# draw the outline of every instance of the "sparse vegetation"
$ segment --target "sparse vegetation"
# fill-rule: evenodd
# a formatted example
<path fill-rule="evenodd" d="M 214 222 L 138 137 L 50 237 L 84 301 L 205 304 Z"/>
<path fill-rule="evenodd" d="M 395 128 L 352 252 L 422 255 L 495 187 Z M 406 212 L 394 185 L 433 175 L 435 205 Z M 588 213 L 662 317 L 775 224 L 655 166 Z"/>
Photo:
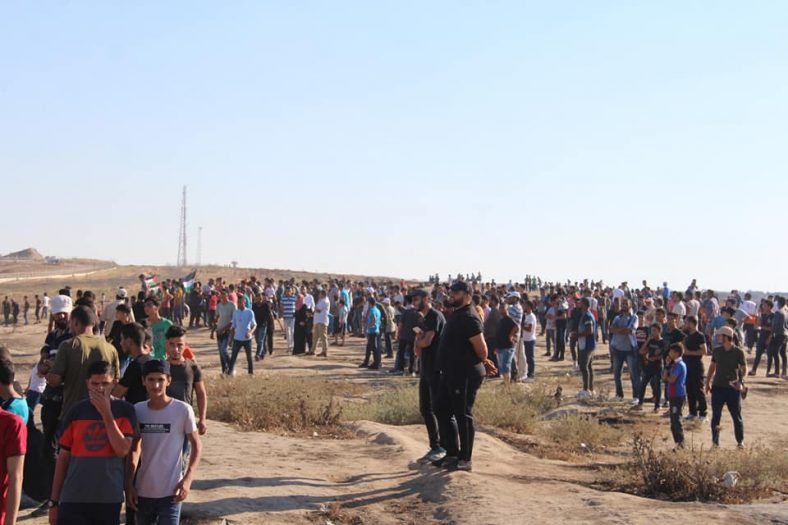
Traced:
<path fill-rule="evenodd" d="M 364 522 L 359 515 L 344 508 L 340 501 L 334 501 L 327 504 L 321 504 L 319 510 L 313 512 L 311 516 L 312 521 L 317 523 L 324 524 L 330 523 L 336 525 L 363 525 Z"/>
<path fill-rule="evenodd" d="M 633 462 L 621 471 L 613 483 L 617 489 L 671 501 L 693 501 L 731 503 L 746 503 L 768 496 L 775 492 L 785 493 L 788 489 L 788 458 L 785 454 L 756 446 L 742 450 L 691 449 L 672 451 L 659 451 L 654 448 L 653 441 L 637 434 L 633 443 Z M 726 487 L 725 476 L 729 472 L 737 474 L 736 484 L 729 483 L 733 476 L 729 475 L 729 482 Z"/>
<path fill-rule="evenodd" d="M 214 379 L 210 385 L 211 399 L 209 406 L 209 418 L 235 424 L 245 430 L 272 431 L 308 435 L 317 433 L 323 437 L 344 437 L 350 434 L 340 424 L 343 413 L 340 397 L 359 393 L 361 387 L 342 382 L 333 382 L 317 379 L 277 375 L 266 377 L 258 376 Z"/>
<path fill-rule="evenodd" d="M 552 444 L 559 446 L 567 452 L 577 453 L 598 452 L 610 447 L 617 446 L 623 441 L 624 433 L 619 430 L 601 422 L 595 417 L 583 414 L 571 414 L 547 423 L 539 427 L 539 434 Z"/>

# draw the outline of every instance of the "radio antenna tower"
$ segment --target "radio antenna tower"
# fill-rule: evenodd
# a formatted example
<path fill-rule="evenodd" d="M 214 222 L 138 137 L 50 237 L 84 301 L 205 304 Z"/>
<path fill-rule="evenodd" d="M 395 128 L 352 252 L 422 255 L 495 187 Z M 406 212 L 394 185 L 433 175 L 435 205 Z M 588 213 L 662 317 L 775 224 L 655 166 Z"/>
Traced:
<path fill-rule="evenodd" d="M 196 265 L 199 266 L 201 265 L 201 241 L 202 227 L 201 225 L 198 229 L 197 251 L 196 260 Z"/>
<path fill-rule="evenodd" d="M 180 223 L 178 247 L 178 252 L 177 265 L 186 267 L 187 263 L 187 246 L 186 223 L 186 194 L 187 188 L 184 184 L 182 194 L 182 200 L 180 216 Z"/>

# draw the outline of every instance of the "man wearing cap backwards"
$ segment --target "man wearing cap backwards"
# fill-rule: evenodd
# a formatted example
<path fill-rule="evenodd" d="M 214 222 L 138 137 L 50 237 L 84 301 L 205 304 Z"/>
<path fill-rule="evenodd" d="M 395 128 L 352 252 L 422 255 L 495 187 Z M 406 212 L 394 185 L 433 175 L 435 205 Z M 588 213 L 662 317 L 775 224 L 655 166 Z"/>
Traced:
<path fill-rule="evenodd" d="M 475 432 L 473 414 L 473 410 L 476 394 L 484 378 L 488 352 L 483 336 L 483 324 L 471 306 L 471 288 L 466 282 L 458 281 L 450 286 L 451 305 L 454 310 L 445 325 L 438 350 L 436 363 L 440 373 L 436 412 L 438 416 L 441 441 L 446 450 L 446 456 L 433 464 L 451 469 L 470 471 L 472 467 L 472 455 Z"/>
<path fill-rule="evenodd" d="M 182 503 L 188 496 L 201 456 L 201 443 L 192 407 L 186 403 L 172 398 L 167 393 L 167 388 L 171 382 L 170 363 L 159 360 L 152 360 L 145 363 L 143 370 L 143 378 L 149 399 L 134 406 L 139 426 L 139 436 L 133 443 L 126 473 L 126 505 L 135 511 L 137 525 L 175 525 L 179 523 Z M 184 474 L 183 463 L 183 441 L 187 439 L 191 447 L 188 466 Z"/>
<path fill-rule="evenodd" d="M 121 287 L 117 290 L 115 301 L 104 306 L 101 312 L 101 321 L 103 322 L 102 333 L 106 335 L 110 334 L 113 325 L 116 319 L 115 312 L 117 306 L 121 304 L 126 304 L 128 295 L 127 290 Z M 135 322 L 135 318 L 132 310 L 130 317 L 130 322 Z"/>
<path fill-rule="evenodd" d="M 717 346 L 713 349 L 712 360 L 707 374 L 705 387 L 707 393 L 711 391 L 712 417 L 711 425 L 713 445 L 718 448 L 719 444 L 720 421 L 723 407 L 727 405 L 733 421 L 735 437 L 739 448 L 743 448 L 744 430 L 741 408 L 742 391 L 744 392 L 744 376 L 746 372 L 746 361 L 744 351 L 734 344 L 734 332 L 732 328 L 725 326 L 715 331 L 715 337 L 721 346 Z"/>

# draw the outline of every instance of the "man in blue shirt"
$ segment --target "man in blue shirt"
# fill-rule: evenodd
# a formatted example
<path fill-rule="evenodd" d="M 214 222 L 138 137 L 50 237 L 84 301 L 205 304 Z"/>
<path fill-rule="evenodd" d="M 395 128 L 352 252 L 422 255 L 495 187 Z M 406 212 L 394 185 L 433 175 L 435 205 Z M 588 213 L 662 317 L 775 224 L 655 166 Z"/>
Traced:
<path fill-rule="evenodd" d="M 583 380 L 583 389 L 578 393 L 578 397 L 585 398 L 592 396 L 594 389 L 593 382 L 594 380 L 592 363 L 593 353 L 595 349 L 596 341 L 595 337 L 596 329 L 595 319 L 589 310 L 590 302 L 587 297 L 583 297 L 579 302 L 580 316 L 578 326 L 578 364 Z"/>
<path fill-rule="evenodd" d="M 640 371 L 635 334 L 638 324 L 638 318 L 631 313 L 629 299 L 620 298 L 620 314 L 613 319 L 610 330 L 611 336 L 610 349 L 613 359 L 613 367 L 616 397 L 619 401 L 624 399 L 623 387 L 621 377 L 624 362 L 626 361 L 630 376 L 632 388 L 633 404 L 638 404 L 637 396 L 640 390 Z"/>
<path fill-rule="evenodd" d="M 239 293 L 237 297 L 237 309 L 233 312 L 232 321 L 233 341 L 232 352 L 228 366 L 228 375 L 234 375 L 235 371 L 235 364 L 240 348 L 244 348 L 247 357 L 248 373 L 253 375 L 253 365 L 251 339 L 257 326 L 254 314 L 251 310 L 246 307 L 246 301 L 243 294 Z"/>
<path fill-rule="evenodd" d="M 375 307 L 376 302 L 374 297 L 370 296 L 367 300 L 368 304 L 368 312 L 366 322 L 366 327 L 367 341 L 366 352 L 364 361 L 358 368 L 368 368 L 372 370 L 376 370 L 380 369 L 381 363 L 381 350 L 378 342 L 381 326 L 381 315 L 379 309 Z M 373 358 L 371 366 L 369 363 L 371 354 Z"/>
<path fill-rule="evenodd" d="M 683 345 L 680 343 L 676 343 L 670 346 L 669 356 L 672 362 L 671 369 L 664 372 L 664 379 L 667 383 L 667 396 L 669 401 L 671 429 L 674 441 L 678 448 L 683 448 L 684 437 L 682 423 L 682 410 L 686 395 L 686 388 L 687 368 L 685 363 L 682 358 L 683 352 Z"/>

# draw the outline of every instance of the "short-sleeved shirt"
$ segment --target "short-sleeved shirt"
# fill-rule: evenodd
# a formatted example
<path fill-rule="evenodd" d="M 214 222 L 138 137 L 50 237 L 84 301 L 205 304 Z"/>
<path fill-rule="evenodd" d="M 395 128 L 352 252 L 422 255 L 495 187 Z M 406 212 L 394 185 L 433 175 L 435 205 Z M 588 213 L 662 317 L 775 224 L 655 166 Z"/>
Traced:
<path fill-rule="evenodd" d="M 234 302 L 229 301 L 225 303 L 221 301 L 217 306 L 218 319 L 217 322 L 217 330 L 221 330 L 231 325 L 234 311 L 238 308 Z"/>
<path fill-rule="evenodd" d="M 673 362 L 670 372 L 671 376 L 676 376 L 676 382 L 668 384 L 668 399 L 678 399 L 686 396 L 686 385 L 687 369 L 686 364 L 682 358 L 679 358 Z"/>
<path fill-rule="evenodd" d="M 234 340 L 239 341 L 245 341 L 250 339 L 246 334 L 256 326 L 255 316 L 252 310 L 245 307 L 243 310 L 238 309 L 233 312 L 232 320 L 232 324 L 234 331 Z"/>
<path fill-rule="evenodd" d="M 194 384 L 202 382 L 202 373 L 201 369 L 197 363 L 190 359 L 185 359 L 183 364 L 176 364 L 170 363 L 171 384 L 167 388 L 167 395 L 175 399 L 186 402 L 187 404 L 192 405 L 193 398 Z"/>
<path fill-rule="evenodd" d="M 413 330 L 414 327 L 418 326 L 419 320 L 419 313 L 413 308 L 407 308 L 403 310 L 400 321 L 402 325 L 402 329 L 398 334 L 399 339 L 403 341 L 413 343 L 415 340 L 415 334 Z"/>
<path fill-rule="evenodd" d="M 150 354 L 141 354 L 132 361 L 126 369 L 122 378 L 120 379 L 119 384 L 128 389 L 123 399 L 130 403 L 133 404 L 146 400 L 148 397 L 147 391 L 143 382 L 143 376 L 142 372 L 144 364 L 152 358 Z"/>
<path fill-rule="evenodd" d="M 706 342 L 705 336 L 698 331 L 686 335 L 683 341 L 687 350 L 692 351 L 698 351 Z M 702 361 L 702 356 L 696 356 L 684 355 L 683 358 L 686 364 L 690 364 L 696 365 Z"/>
<path fill-rule="evenodd" d="M 537 319 L 534 313 L 533 312 L 524 315 L 522 323 L 523 328 L 522 332 L 522 340 L 528 342 L 535 341 L 536 337 L 536 333 Z M 526 325 L 532 326 L 530 331 L 526 331 L 525 328 Z"/>
<path fill-rule="evenodd" d="M 513 329 L 518 327 L 518 325 L 510 316 L 503 316 L 499 321 L 496 333 L 495 349 L 511 349 L 514 345 L 510 339 L 510 335 Z"/>
<path fill-rule="evenodd" d="M 7 470 L 7 459 L 26 454 L 27 438 L 27 427 L 19 417 L 4 410 L 0 409 L 0 523 L 4 523 L 9 476 Z"/>
<path fill-rule="evenodd" d="M 293 319 L 295 315 L 297 298 L 293 295 L 283 295 L 280 300 L 281 313 L 282 318 L 287 319 Z"/>
<path fill-rule="evenodd" d="M 0 408 L 16 415 L 21 419 L 23 423 L 27 424 L 30 412 L 26 399 L 19 397 L 21 398 L 11 398 L 0 402 Z"/>
<path fill-rule="evenodd" d="M 381 313 L 379 309 L 373 306 L 373 307 L 369 309 L 367 321 L 367 334 L 376 334 L 380 333 L 381 323 Z"/>
<path fill-rule="evenodd" d="M 421 360 L 421 368 L 424 375 L 431 374 L 437 371 L 435 364 L 439 346 L 446 320 L 442 313 L 434 308 L 430 308 L 421 323 L 421 327 L 424 332 L 435 332 L 430 345 L 422 349 Z"/>
<path fill-rule="evenodd" d="M 179 400 L 172 399 L 166 407 L 156 410 L 150 408 L 148 401 L 139 403 L 134 406 L 139 424 L 139 435 L 141 439 L 141 457 L 140 466 L 135 479 L 135 486 L 139 496 L 149 498 L 163 498 L 173 496 L 178 483 L 182 480 L 183 466 L 183 446 L 185 437 L 197 430 L 194 413 L 191 406 Z"/>
<path fill-rule="evenodd" d="M 728 350 L 721 346 L 713 348 L 712 362 L 716 364 L 716 368 L 712 386 L 731 388 L 730 382 L 739 380 L 739 368 L 742 367 L 746 368 L 746 363 L 744 351 L 740 348 L 735 346 Z"/>
<path fill-rule="evenodd" d="M 486 374 L 481 360 L 476 354 L 470 341 L 471 338 L 483 332 L 483 324 L 469 304 L 454 311 L 447 320 L 442 335 L 437 357 L 437 364 L 440 371 L 450 377 L 467 377 L 477 375 L 482 377 Z"/>
<path fill-rule="evenodd" d="M 163 318 L 151 326 L 152 342 L 152 350 L 153 358 L 156 359 L 162 360 L 166 359 L 166 333 L 173 324 L 169 319 Z"/>
<path fill-rule="evenodd" d="M 116 374 L 120 373 L 119 358 L 116 349 L 102 337 L 87 334 L 83 334 L 62 343 L 59 348 L 52 372 L 62 378 L 64 387 L 63 396 L 63 403 L 59 419 L 62 421 L 68 414 L 69 410 L 78 402 L 88 397 L 86 382 L 88 378 L 87 371 L 91 363 L 99 361 L 107 361 L 113 368 Z"/>
<path fill-rule="evenodd" d="M 580 318 L 578 324 L 578 334 L 589 329 L 591 330 L 591 334 L 579 338 L 578 341 L 579 349 L 583 351 L 590 351 L 595 350 L 596 343 L 595 332 L 595 326 L 596 322 L 591 312 L 587 311 Z"/>
<path fill-rule="evenodd" d="M 124 501 L 124 489 L 125 457 L 118 457 L 112 448 L 102 417 L 89 400 L 83 400 L 76 404 L 63 421 L 59 431 L 59 444 L 62 449 L 69 451 L 71 456 L 60 497 L 60 502 L 77 503 L 118 503 Z M 121 433 L 128 438 L 137 436 L 137 420 L 133 405 L 123 400 L 111 400 L 111 413 Z"/>
<path fill-rule="evenodd" d="M 645 357 L 653 359 L 658 357 L 659 359 L 654 360 L 646 359 L 646 369 L 653 372 L 662 368 L 662 357 L 667 353 L 668 344 L 665 339 L 660 339 L 658 340 L 650 340 L 647 344 L 647 353 Z"/>
<path fill-rule="evenodd" d="M 630 334 L 613 334 L 611 338 L 611 349 L 622 351 L 632 351 L 636 345 L 637 342 L 633 333 L 638 327 L 638 320 L 636 315 L 625 313 L 617 315 L 612 323 L 611 327 L 622 328 L 627 328 L 630 332 Z"/>

